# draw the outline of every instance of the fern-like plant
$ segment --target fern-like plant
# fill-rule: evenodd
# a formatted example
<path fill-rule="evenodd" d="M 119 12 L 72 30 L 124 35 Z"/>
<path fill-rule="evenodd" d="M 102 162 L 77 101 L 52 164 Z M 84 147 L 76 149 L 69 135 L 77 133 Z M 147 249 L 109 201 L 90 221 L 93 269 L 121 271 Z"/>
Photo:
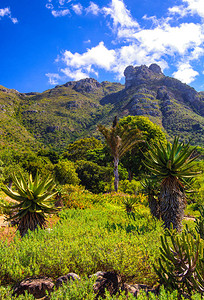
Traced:
<path fill-rule="evenodd" d="M 191 170 L 193 166 L 193 162 L 197 156 L 193 156 L 194 149 L 190 149 L 189 143 L 185 145 L 179 142 L 178 136 L 174 140 L 172 145 L 168 142 L 166 147 L 161 143 L 150 150 L 149 154 L 146 158 L 144 162 L 145 165 L 151 172 L 160 183 L 160 191 L 159 195 L 160 209 L 161 217 L 164 222 L 165 228 L 170 228 L 170 224 L 172 223 L 174 228 L 180 230 L 186 204 L 185 188 L 188 184 L 186 178 L 193 177 L 199 173 Z"/>
<path fill-rule="evenodd" d="M 40 179 L 38 172 L 33 180 L 31 173 L 27 181 L 22 174 L 19 174 L 19 180 L 16 175 L 13 175 L 13 185 L 15 186 L 16 192 L 8 187 L 2 189 L 9 197 L 17 201 L 18 203 L 10 206 L 10 210 L 14 210 L 14 215 L 8 218 L 8 220 L 14 219 L 18 225 L 18 229 L 22 238 L 29 230 L 34 231 L 37 227 L 44 228 L 46 223 L 46 218 L 45 214 L 57 212 L 53 205 L 51 199 L 56 193 L 51 192 L 55 186 L 53 180 L 46 177 L 44 179 Z"/>

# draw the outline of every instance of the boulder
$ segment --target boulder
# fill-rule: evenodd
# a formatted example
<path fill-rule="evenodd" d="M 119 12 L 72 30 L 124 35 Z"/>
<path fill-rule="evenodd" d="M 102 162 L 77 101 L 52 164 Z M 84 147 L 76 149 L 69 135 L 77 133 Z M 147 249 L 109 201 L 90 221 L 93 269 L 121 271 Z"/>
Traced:
<path fill-rule="evenodd" d="M 105 297 L 105 293 L 106 289 L 110 294 L 110 295 L 114 295 L 118 293 L 122 287 L 122 284 L 120 276 L 114 272 L 97 272 L 97 273 L 93 275 L 97 276 L 96 282 L 94 284 L 93 289 L 97 299 L 100 297 L 104 298 Z"/>
<path fill-rule="evenodd" d="M 45 277 L 41 277 L 39 278 L 28 278 L 22 281 L 15 286 L 13 292 L 12 296 L 18 296 L 22 294 L 25 295 L 25 291 L 26 291 L 30 294 L 31 294 L 37 299 L 39 299 L 44 297 L 47 295 L 47 291 L 49 295 L 53 290 L 54 288 L 54 283 L 52 280 L 52 279 Z"/>
<path fill-rule="evenodd" d="M 64 284 L 65 283 L 72 281 L 80 280 L 80 278 L 77 274 L 73 273 L 68 273 L 67 275 L 61 276 L 56 280 L 56 287 L 58 288 Z"/>

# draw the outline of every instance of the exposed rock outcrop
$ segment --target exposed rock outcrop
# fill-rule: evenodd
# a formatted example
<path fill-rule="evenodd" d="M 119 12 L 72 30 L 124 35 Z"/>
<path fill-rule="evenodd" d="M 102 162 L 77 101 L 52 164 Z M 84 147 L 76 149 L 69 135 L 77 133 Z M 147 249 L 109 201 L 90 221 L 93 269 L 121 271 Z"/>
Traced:
<path fill-rule="evenodd" d="M 143 83 L 147 82 L 147 80 L 158 80 L 164 77 L 160 67 L 156 64 L 152 64 L 149 68 L 145 65 L 144 65 L 137 67 L 129 66 L 125 69 L 124 73 L 125 77 L 125 87 L 128 88 L 132 86 L 139 85 Z"/>

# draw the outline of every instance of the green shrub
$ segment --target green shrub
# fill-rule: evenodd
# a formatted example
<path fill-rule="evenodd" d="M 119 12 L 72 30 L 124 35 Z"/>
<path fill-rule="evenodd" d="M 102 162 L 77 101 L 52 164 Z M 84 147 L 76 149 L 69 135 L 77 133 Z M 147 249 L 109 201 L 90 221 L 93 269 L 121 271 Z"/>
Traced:
<path fill-rule="evenodd" d="M 152 220 L 147 211 L 138 210 L 135 214 L 135 221 L 132 219 L 128 219 L 125 212 L 114 210 L 106 211 L 101 209 L 95 209 L 78 210 L 74 209 L 62 210 L 59 214 L 61 221 L 51 230 L 38 230 L 38 232 L 30 232 L 20 241 L 18 233 L 14 240 L 9 244 L 4 242 L 0 242 L 0 259 L 1 263 L 0 274 L 0 280 L 4 283 L 12 283 L 27 277 L 43 275 L 56 278 L 69 272 L 75 272 L 81 276 L 93 274 L 100 270 L 109 271 L 114 270 L 120 274 L 125 280 L 133 282 L 141 282 L 151 284 L 155 283 L 155 273 L 153 269 L 153 264 L 158 258 L 158 247 L 160 243 L 159 237 L 162 231 L 161 224 Z"/>
<path fill-rule="evenodd" d="M 59 163 L 54 166 L 54 173 L 55 179 L 58 183 L 62 185 L 66 184 L 70 184 L 75 185 L 79 184 L 80 180 L 76 172 L 75 166 L 73 162 L 66 160 L 65 160 L 58 162 Z"/>
<path fill-rule="evenodd" d="M 104 167 L 92 162 L 83 160 L 79 160 L 81 161 L 77 161 L 77 165 L 76 172 L 77 172 L 83 186 L 90 191 L 94 193 L 97 193 L 104 192 L 106 184 L 111 181 L 112 175 L 112 169 L 109 167 Z"/>

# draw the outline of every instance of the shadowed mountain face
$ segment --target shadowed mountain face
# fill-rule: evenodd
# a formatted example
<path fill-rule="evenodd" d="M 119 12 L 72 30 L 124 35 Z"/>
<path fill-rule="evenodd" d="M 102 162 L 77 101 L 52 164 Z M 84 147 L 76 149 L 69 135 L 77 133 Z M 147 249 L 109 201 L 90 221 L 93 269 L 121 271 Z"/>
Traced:
<path fill-rule="evenodd" d="M 149 117 L 151 121 L 161 126 L 172 139 L 174 135 L 179 135 L 185 141 L 193 138 L 191 143 L 204 146 L 204 94 L 196 92 L 193 88 L 175 79 L 165 76 L 158 65 L 153 64 L 149 67 L 143 65 L 139 67 L 128 66 L 124 71 L 125 79 L 125 86 L 118 83 L 105 82 L 99 83 L 95 79 L 89 78 L 77 81 L 72 81 L 41 93 L 37 93 L 21 94 L 14 90 L 10 90 L 0 86 L 0 129 L 2 137 L 0 147 L 4 147 L 12 141 L 11 143 L 28 144 L 34 147 L 41 144 L 48 145 L 56 150 L 63 151 L 67 144 L 79 138 L 90 136 L 100 136 L 96 129 L 97 124 L 101 123 L 107 125 L 111 124 L 115 115 L 119 117 L 130 115 L 143 115 Z M 21 134 L 17 133 L 16 127 Z"/>

